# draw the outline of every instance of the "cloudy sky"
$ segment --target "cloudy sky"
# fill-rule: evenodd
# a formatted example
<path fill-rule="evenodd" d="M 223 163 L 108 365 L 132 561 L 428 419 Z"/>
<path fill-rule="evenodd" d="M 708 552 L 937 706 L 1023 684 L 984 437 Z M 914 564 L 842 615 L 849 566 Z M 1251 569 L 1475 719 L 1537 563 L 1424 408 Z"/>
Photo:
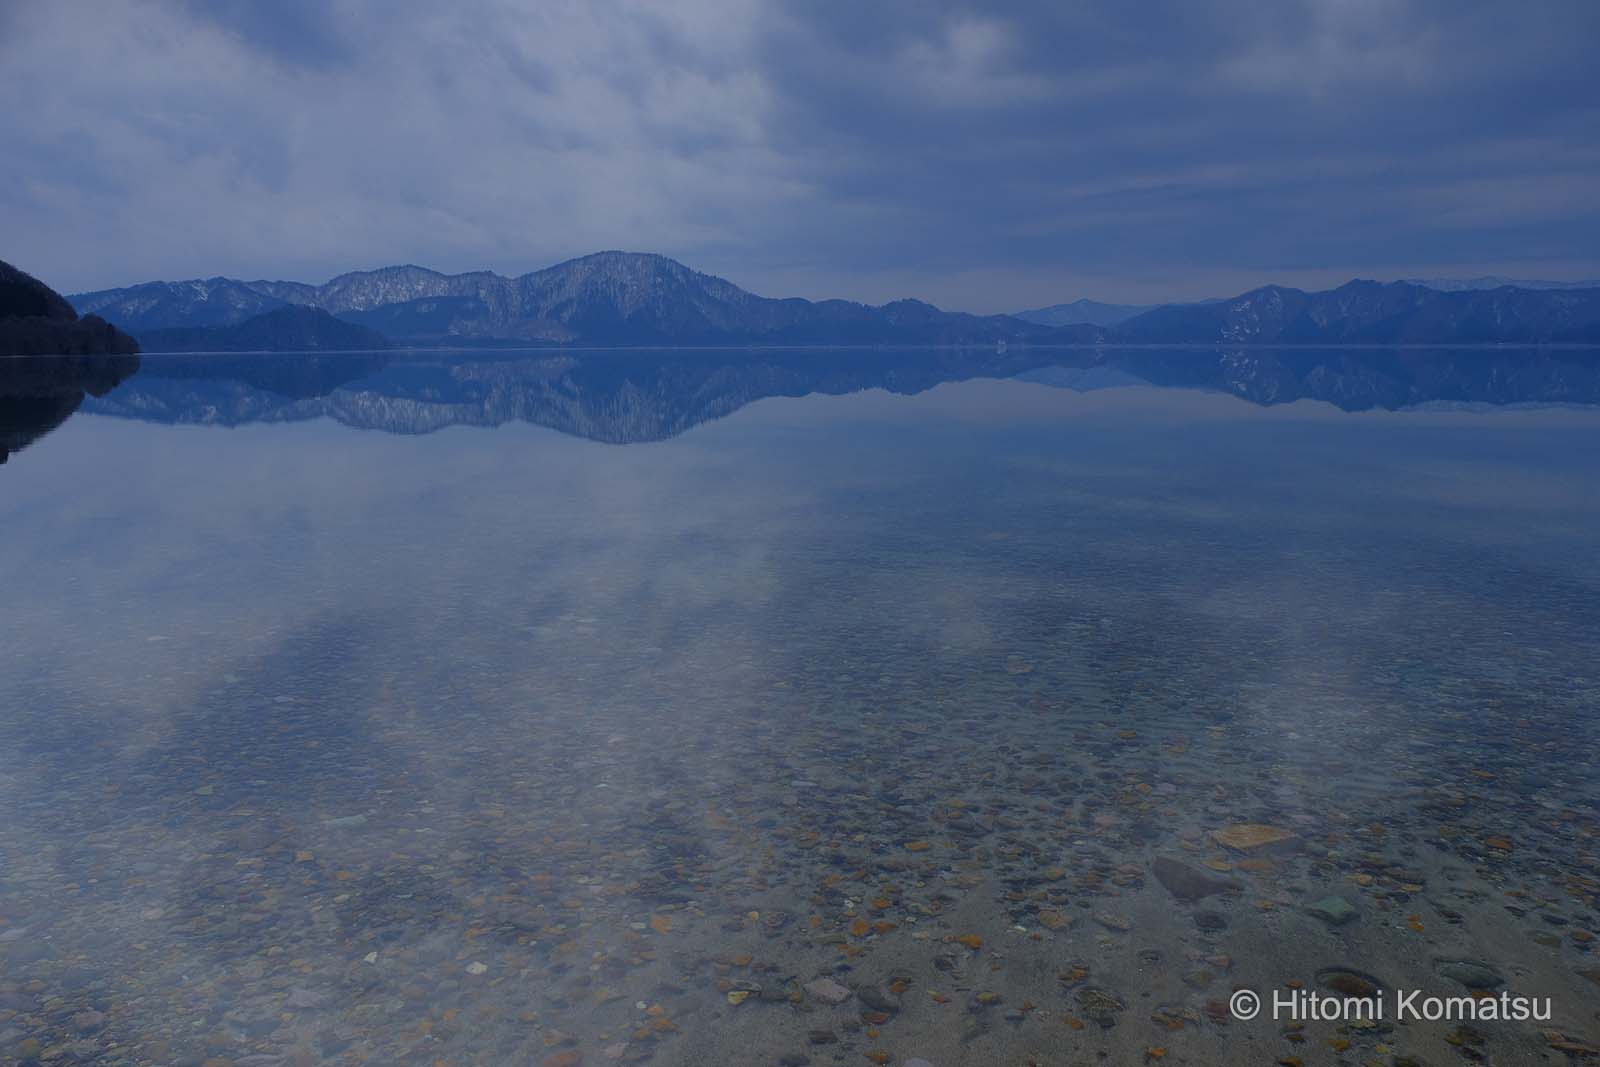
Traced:
<path fill-rule="evenodd" d="M 1498 274 L 1561 279 L 1600 277 L 1600 4 L 1583 0 L 1064 3 L 1060 1 L 814 0 L 15 0 L 0 7 L 0 255 L 65 291 L 216 274 L 321 281 L 341 271 L 397 263 L 519 273 L 604 247 L 663 252 L 764 294 L 885 300 L 912 294 L 958 310 L 1001 311 L 1078 298 L 1140 301 L 1225 295 L 1269 280 L 1317 288 L 1353 277 Z"/>

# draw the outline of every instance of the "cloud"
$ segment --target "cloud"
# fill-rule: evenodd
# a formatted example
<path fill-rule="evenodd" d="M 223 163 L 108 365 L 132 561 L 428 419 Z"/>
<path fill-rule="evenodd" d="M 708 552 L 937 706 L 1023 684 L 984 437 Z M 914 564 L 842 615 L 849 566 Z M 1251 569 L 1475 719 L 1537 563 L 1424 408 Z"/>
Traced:
<path fill-rule="evenodd" d="M 1125 9 L 1022 2 L 685 0 L 681 3 L 350 0 L 333 4 L 110 0 L 10 8 L 0 46 L 0 93 L 28 104 L 0 117 L 0 212 L 8 222 L 5 255 L 67 290 L 213 273 L 322 280 L 342 270 L 399 262 L 519 272 L 602 247 L 663 251 L 762 292 L 881 300 L 914 293 L 948 306 L 994 311 L 1084 295 L 1123 300 L 1213 295 L 1270 279 L 1290 282 L 1452 271 L 1600 275 L 1600 208 L 1580 190 L 1600 185 L 1600 155 L 1592 146 L 1600 101 L 1584 50 L 1600 28 L 1600 10 L 1580 1 L 1527 8 L 1464 2 L 1153 3 Z"/>

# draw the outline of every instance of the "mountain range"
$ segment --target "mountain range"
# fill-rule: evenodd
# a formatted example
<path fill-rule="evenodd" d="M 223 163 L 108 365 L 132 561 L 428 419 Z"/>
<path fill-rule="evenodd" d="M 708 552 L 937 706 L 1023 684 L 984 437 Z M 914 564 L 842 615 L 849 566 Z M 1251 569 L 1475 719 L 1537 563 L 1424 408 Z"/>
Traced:
<path fill-rule="evenodd" d="M 1494 289 L 1447 292 L 1407 283 L 1355 280 L 1330 291 L 1314 292 L 1269 285 L 1231 299 L 1199 304 L 1162 306 L 1127 320 L 1111 331 L 1118 342 L 1134 344 L 1367 344 L 1600 343 L 1600 288 L 1561 290 Z"/>
<path fill-rule="evenodd" d="M 1172 304 L 1129 305 L 1105 303 L 1089 299 L 1080 300 L 1016 312 L 1014 316 L 1030 322 L 1054 326 L 1078 324 L 1088 324 L 1110 327 L 1158 307 L 1176 306 Z M 1496 289 L 1506 287 L 1536 290 L 1550 290 L 1600 288 L 1600 280 L 1569 282 L 1560 281 L 1515 279 L 1496 276 L 1481 276 L 1473 278 L 1419 278 L 1401 279 L 1407 284 L 1445 292 L 1458 292 Z M 1223 302 L 1217 298 L 1185 302 L 1191 304 L 1210 304 Z"/>
<path fill-rule="evenodd" d="M 1001 340 L 1023 342 L 1096 341 L 1099 333 L 1090 327 L 1064 331 L 1006 316 L 978 316 L 944 311 L 914 299 L 873 306 L 842 300 L 773 299 L 754 295 L 721 278 L 700 273 L 664 256 L 604 251 L 513 278 L 485 272 L 448 275 L 411 265 L 344 274 L 319 287 L 293 282 L 242 281 L 220 277 L 182 282 L 152 282 L 127 288 L 77 294 L 71 300 L 80 310 L 97 313 L 139 335 L 173 327 L 205 329 L 232 325 L 289 305 L 309 305 L 408 345 L 554 344 L 608 346 L 688 345 L 991 344 Z"/>
<path fill-rule="evenodd" d="M 306 351 L 329 350 L 341 351 L 374 350 L 391 347 L 386 336 L 363 325 L 335 317 L 321 308 L 303 305 L 285 305 L 229 325 L 172 327 L 148 330 L 140 334 L 142 344 L 149 350 L 163 353 L 212 352 Z"/>
<path fill-rule="evenodd" d="M 218 277 L 76 294 L 69 299 L 80 312 L 96 314 L 137 335 L 151 351 L 285 347 L 282 322 L 254 320 L 294 307 L 318 309 L 326 316 L 299 315 L 288 339 L 297 348 L 378 347 L 378 340 L 342 332 L 346 324 L 363 327 L 400 346 L 687 346 L 1097 344 L 1365 344 L 1600 343 L 1600 288 L 1439 288 L 1407 282 L 1354 281 L 1322 293 L 1269 285 L 1229 299 L 1148 308 L 1081 301 L 1012 316 L 951 313 L 914 299 L 875 306 L 845 301 L 764 298 L 663 256 L 612 251 L 587 256 L 513 278 L 483 271 L 449 275 L 412 265 L 343 274 L 320 286 L 288 281 L 247 281 Z"/>
<path fill-rule="evenodd" d="M 1600 288 L 1600 280 L 1570 281 L 1515 279 L 1498 276 L 1479 276 L 1471 278 L 1420 278 L 1402 279 L 1409 283 L 1443 291 L 1487 290 L 1506 287 L 1541 290 Z"/>
<path fill-rule="evenodd" d="M 1015 317 L 1042 325 L 1054 326 L 1080 325 L 1085 324 L 1106 327 L 1114 326 L 1130 318 L 1152 309 L 1155 305 L 1136 305 L 1112 304 L 1086 299 L 1080 299 L 1075 301 L 1034 309 L 1016 312 Z"/>

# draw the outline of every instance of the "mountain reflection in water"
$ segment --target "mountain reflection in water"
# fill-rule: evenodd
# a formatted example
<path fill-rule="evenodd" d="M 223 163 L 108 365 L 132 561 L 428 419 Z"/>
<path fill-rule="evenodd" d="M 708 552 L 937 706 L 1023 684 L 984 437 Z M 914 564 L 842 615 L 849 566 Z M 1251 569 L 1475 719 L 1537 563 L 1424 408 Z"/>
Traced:
<path fill-rule="evenodd" d="M 138 370 L 141 361 L 137 355 L 87 355 L 52 357 L 0 357 L 0 463 L 63 423 L 80 407 L 86 396 L 101 397 Z"/>
<path fill-rule="evenodd" d="M 765 397 L 848 393 L 875 388 L 902 394 L 917 394 L 949 381 L 1011 377 L 1074 389 L 1142 385 L 1223 391 L 1261 405 L 1318 400 L 1348 411 L 1406 408 L 1433 403 L 1501 405 L 1528 403 L 1600 404 L 1600 352 L 1568 349 L 1246 349 L 1102 348 L 1088 349 L 760 350 L 533 352 L 147 357 L 138 373 L 106 396 L 106 368 L 78 361 L 18 361 L 0 371 L 0 398 L 10 450 L 22 446 L 25 426 L 44 417 L 33 407 L 19 417 L 13 396 L 38 394 L 38 379 L 53 368 L 60 384 L 56 424 L 89 392 L 84 410 L 157 422 L 230 425 L 329 418 L 353 427 L 416 435 L 455 425 L 492 426 L 519 420 L 609 444 L 667 439 Z"/>

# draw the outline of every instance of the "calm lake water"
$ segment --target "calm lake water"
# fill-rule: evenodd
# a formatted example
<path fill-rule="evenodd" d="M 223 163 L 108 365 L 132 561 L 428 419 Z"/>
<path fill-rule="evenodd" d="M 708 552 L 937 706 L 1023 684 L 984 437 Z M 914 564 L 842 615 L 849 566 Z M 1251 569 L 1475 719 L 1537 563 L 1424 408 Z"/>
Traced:
<path fill-rule="evenodd" d="M 264 1067 L 323 1064 L 1132 1064 L 1567 1064 L 1600 1042 L 1600 410 L 1596 353 L 1213 353 L 677 353 L 145 358 L 142 365 L 16 364 L 0 374 L 6 459 L 0 487 L 0 1062 Z M 1540 998 L 1549 1021 L 1395 1020 L 1274 1021 L 1270 1000 L 1302 991 Z M 1247 987 L 1269 1000 L 1253 1021 L 1232 1016 L 1229 997 Z"/>

